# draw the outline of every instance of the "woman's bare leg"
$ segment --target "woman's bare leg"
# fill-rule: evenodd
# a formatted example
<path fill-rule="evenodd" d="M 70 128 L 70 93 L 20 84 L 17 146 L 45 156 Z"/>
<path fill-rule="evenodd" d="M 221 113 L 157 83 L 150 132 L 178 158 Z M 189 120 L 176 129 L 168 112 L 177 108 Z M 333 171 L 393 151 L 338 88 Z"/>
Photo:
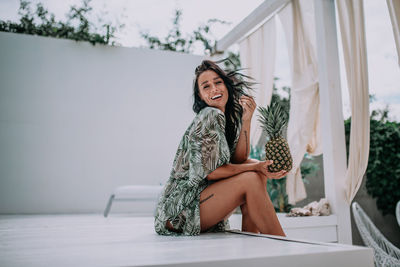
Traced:
<path fill-rule="evenodd" d="M 205 231 L 223 219 L 233 210 L 237 207 L 245 203 L 247 204 L 248 214 L 251 220 L 262 233 L 266 234 L 281 235 L 285 235 L 282 229 L 272 204 L 265 191 L 264 183 L 257 172 L 245 172 L 226 179 L 219 180 L 202 191 L 200 197 L 200 207 L 201 231 Z"/>
<path fill-rule="evenodd" d="M 247 203 L 245 203 L 240 206 L 242 215 L 242 229 L 240 230 L 247 232 L 260 233 L 259 229 L 257 227 L 248 214 L 248 208 Z"/>
<path fill-rule="evenodd" d="M 245 203 L 240 206 L 242 215 L 242 231 L 258 233 L 260 233 L 259 229 L 257 227 L 253 221 L 251 219 L 248 213 L 248 210 L 247 203 Z M 267 195 L 268 193 L 266 189 L 267 189 L 267 178 L 265 177 L 263 177 L 261 178 L 264 184 L 265 192 Z M 249 163 L 256 162 L 258 161 L 249 158 L 243 163 Z"/>

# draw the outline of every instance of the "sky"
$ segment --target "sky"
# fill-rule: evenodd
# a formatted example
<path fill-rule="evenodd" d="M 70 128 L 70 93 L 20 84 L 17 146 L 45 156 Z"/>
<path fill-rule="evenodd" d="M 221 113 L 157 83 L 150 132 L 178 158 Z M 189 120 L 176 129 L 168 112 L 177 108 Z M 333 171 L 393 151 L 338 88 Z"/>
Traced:
<path fill-rule="evenodd" d="M 181 28 L 182 32 L 188 34 L 200 25 L 205 24 L 208 19 L 216 18 L 225 21 L 232 22 L 228 25 L 218 25 L 212 28 L 213 34 L 217 40 L 221 38 L 231 30 L 264 1 L 260 0 L 249 0 L 243 1 L 221 0 L 117 0 L 110 1 L 103 0 L 92 0 L 91 5 L 93 9 L 93 21 L 97 21 L 97 16 L 108 22 L 126 24 L 122 31 L 117 33 L 118 41 L 122 46 L 131 47 L 145 46 L 146 42 L 140 37 L 139 30 L 146 31 L 153 35 L 160 37 L 165 37 L 171 27 L 175 9 L 182 9 Z M 370 105 L 370 110 L 382 108 L 389 104 L 389 119 L 400 121 L 400 68 L 397 61 L 397 54 L 389 14 L 385 1 L 373 0 L 364 0 L 369 83 L 370 94 L 375 95 L 376 100 Z M 277 86 L 290 86 L 290 68 L 285 39 L 282 29 L 278 22 L 276 68 L 275 75 L 281 79 Z M 71 5 L 79 5 L 81 0 L 32 0 L 33 3 L 41 2 L 50 12 L 55 14 L 57 19 L 65 19 L 65 15 Z M 18 17 L 19 0 L 0 0 L 0 19 L 17 21 Z M 340 55 L 343 105 L 344 118 L 350 117 L 350 105 L 341 50 L 341 46 L 339 42 L 339 51 Z M 200 55 L 201 51 L 196 49 L 195 53 Z M 233 51 L 238 46 L 232 46 Z"/>

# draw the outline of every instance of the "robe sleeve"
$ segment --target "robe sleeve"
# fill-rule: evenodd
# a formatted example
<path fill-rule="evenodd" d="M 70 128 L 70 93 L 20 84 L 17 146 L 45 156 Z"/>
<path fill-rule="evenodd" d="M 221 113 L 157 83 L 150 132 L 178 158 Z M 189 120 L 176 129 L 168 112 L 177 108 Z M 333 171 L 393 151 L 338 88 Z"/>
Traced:
<path fill-rule="evenodd" d="M 196 186 L 213 171 L 220 166 L 229 162 L 230 158 L 230 154 L 225 135 L 225 116 L 222 111 L 215 108 L 208 107 L 203 110 L 199 120 L 192 134 L 189 146 L 190 159 L 189 160 L 189 176 L 188 183 L 192 186 Z"/>

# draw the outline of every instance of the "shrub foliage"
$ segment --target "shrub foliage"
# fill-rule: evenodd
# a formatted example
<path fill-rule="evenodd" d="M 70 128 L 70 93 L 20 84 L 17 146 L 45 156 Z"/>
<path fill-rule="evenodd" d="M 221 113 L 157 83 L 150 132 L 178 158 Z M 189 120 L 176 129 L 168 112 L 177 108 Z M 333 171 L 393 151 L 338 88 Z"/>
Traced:
<path fill-rule="evenodd" d="M 387 121 L 388 113 L 387 109 L 380 111 L 373 111 L 370 120 L 370 147 L 368 165 L 366 172 L 366 185 L 367 191 L 372 197 L 376 198 L 377 207 L 381 211 L 383 215 L 395 213 L 395 205 L 400 199 L 400 122 Z M 345 123 L 347 150 L 348 152 L 351 121 L 350 117 Z M 381 115 L 381 118 L 376 118 Z"/>
<path fill-rule="evenodd" d="M 59 38 L 70 39 L 77 41 L 87 41 L 93 44 L 107 44 L 112 45 L 117 44 L 112 40 L 116 31 L 124 26 L 124 25 L 115 26 L 110 23 L 105 23 L 99 28 L 87 18 L 92 10 L 90 3 L 91 0 L 83 0 L 81 7 L 71 6 L 67 16 L 67 21 L 57 21 L 54 14 L 50 13 L 41 3 L 37 3 L 35 11 L 32 11 L 31 4 L 29 1 L 21 0 L 18 15 L 19 13 L 20 18 L 19 22 L 6 21 L 0 20 L 0 31 L 6 32 L 19 33 Z"/>

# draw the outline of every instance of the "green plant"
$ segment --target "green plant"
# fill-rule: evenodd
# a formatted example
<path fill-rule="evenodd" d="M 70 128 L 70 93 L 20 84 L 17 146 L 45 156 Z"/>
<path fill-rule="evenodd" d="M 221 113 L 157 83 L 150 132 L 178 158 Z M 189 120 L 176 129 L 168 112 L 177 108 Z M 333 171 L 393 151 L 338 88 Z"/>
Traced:
<path fill-rule="evenodd" d="M 269 179 L 267 182 L 267 191 L 273 204 L 276 211 L 279 212 L 289 212 L 292 207 L 288 202 L 288 197 L 286 193 L 286 177 L 279 179 Z M 305 158 L 307 161 L 303 160 L 300 167 L 301 168 L 302 178 L 305 183 L 308 183 L 306 177 L 315 176 L 315 175 L 319 169 L 319 165 L 314 162 L 314 158 L 306 153 Z M 263 147 L 251 146 L 250 158 L 261 160 L 265 160 L 265 151 Z"/>
<path fill-rule="evenodd" d="M 314 161 L 314 157 L 306 153 L 304 157 L 303 161 L 301 165 L 301 173 L 303 181 L 307 184 L 309 183 L 306 177 L 311 176 L 315 176 L 315 175 L 319 170 L 320 169 L 319 164 L 315 163 Z"/>
<path fill-rule="evenodd" d="M 199 26 L 189 34 L 183 35 L 180 24 L 182 15 L 182 11 L 178 9 L 174 11 L 174 17 L 172 21 L 172 26 L 166 37 L 162 38 L 151 35 L 148 31 L 140 30 L 140 35 L 147 43 L 147 47 L 154 49 L 172 51 L 186 53 L 194 53 L 194 45 L 199 44 L 205 54 L 210 54 L 216 44 L 216 40 L 212 33 L 212 27 L 216 24 L 231 24 L 228 22 L 217 19 L 210 19 L 204 24 Z M 226 70 L 234 70 L 240 67 L 240 61 L 239 54 L 228 51 L 226 56 L 231 60 L 224 62 Z"/>
<path fill-rule="evenodd" d="M 384 110 L 373 110 L 370 119 L 370 147 L 367 170 L 366 171 L 366 185 L 367 191 L 372 197 L 376 198 L 377 207 L 381 211 L 383 215 L 395 213 L 395 206 L 400 197 L 400 122 L 388 121 L 388 106 Z M 350 137 L 351 117 L 345 121 L 345 126 L 347 153 L 348 155 L 349 141 Z"/>
<path fill-rule="evenodd" d="M 220 20 L 216 19 L 212 19 L 208 20 L 206 24 L 200 26 L 196 29 L 190 34 L 184 37 L 180 28 L 180 23 L 182 15 L 182 10 L 175 10 L 175 15 L 173 19 L 173 24 L 167 35 L 164 39 L 164 41 L 160 40 L 160 38 L 156 36 L 152 36 L 147 32 L 143 30 L 140 30 L 140 36 L 146 40 L 149 48 L 153 49 L 166 50 L 187 53 L 193 53 L 193 45 L 196 43 L 200 43 L 203 47 L 204 52 L 210 52 L 216 42 L 215 38 L 212 36 L 210 31 L 213 24 L 217 23 L 226 24 L 230 23 Z"/>
<path fill-rule="evenodd" d="M 288 202 L 288 197 L 286 193 L 286 177 L 279 179 L 271 179 L 267 181 L 267 191 L 273 204 L 276 211 L 279 212 L 289 212 L 292 207 Z M 271 100 L 271 104 L 277 101 L 285 112 L 288 121 L 289 116 L 290 104 L 290 88 L 288 87 L 277 88 L 275 82 L 273 85 L 273 92 Z M 306 184 L 308 182 L 306 177 L 314 176 L 319 169 L 319 165 L 314 162 L 314 158 L 306 153 L 300 167 L 302 175 L 303 180 Z M 256 159 L 261 160 L 265 160 L 265 151 L 264 147 L 252 146 L 251 148 L 250 157 Z M 278 91 L 284 91 L 282 92 L 287 93 L 288 97 L 283 97 Z M 275 77 L 274 80 L 279 80 L 279 78 Z"/>
<path fill-rule="evenodd" d="M 291 88 L 286 86 L 280 87 L 282 88 L 277 88 L 276 83 L 274 82 L 273 85 L 273 92 L 271 98 L 271 103 L 276 102 L 278 102 L 284 111 L 284 113 L 287 117 L 284 120 L 289 121 L 290 108 Z M 274 77 L 274 81 L 277 81 L 280 79 L 278 77 Z M 287 94 L 287 97 L 282 96 L 283 93 Z"/>
<path fill-rule="evenodd" d="M 90 14 L 92 10 L 90 6 L 90 0 L 83 0 L 81 7 L 71 6 L 67 16 L 67 21 L 56 21 L 55 15 L 51 13 L 40 3 L 37 4 L 34 12 L 32 11 L 30 1 L 21 0 L 18 14 L 20 15 L 20 22 L 14 22 L 0 20 L 0 31 L 16 33 L 21 33 L 59 38 L 70 39 L 77 41 L 87 41 L 94 45 L 97 44 L 107 44 L 114 45 L 117 43 L 113 40 L 116 31 L 124 27 L 124 25 L 115 26 L 110 23 L 105 23 L 99 28 L 87 18 Z M 100 19 L 99 21 L 100 25 L 102 22 Z"/>

